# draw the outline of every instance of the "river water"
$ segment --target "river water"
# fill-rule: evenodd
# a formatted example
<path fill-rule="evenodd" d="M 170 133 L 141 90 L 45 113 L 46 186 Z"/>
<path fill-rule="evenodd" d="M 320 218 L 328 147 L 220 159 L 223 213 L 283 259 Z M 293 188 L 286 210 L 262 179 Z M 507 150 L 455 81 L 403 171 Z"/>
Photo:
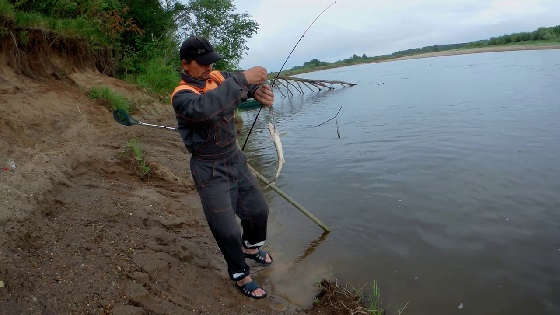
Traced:
<path fill-rule="evenodd" d="M 378 282 L 385 307 L 392 314 L 407 302 L 406 314 L 560 314 L 560 49 L 464 55 L 351 66 L 301 75 L 306 78 L 341 80 L 359 83 L 355 87 L 288 98 L 277 97 L 274 117 L 265 109 L 248 144 L 249 163 L 270 177 L 276 171 L 276 155 L 265 124 L 273 118 L 282 134 L 286 163 L 277 182 L 278 186 L 314 213 L 333 230 L 322 238 L 320 229 L 272 191 L 265 190 L 271 207 L 269 242 L 274 254 L 275 266 L 265 274 L 275 293 L 303 306 L 311 304 L 314 284 L 323 278 L 337 278 L 368 291 L 374 280 Z M 334 116 L 341 105 L 342 110 L 338 118 L 339 139 L 335 120 L 319 127 L 312 127 Z M 244 112 L 245 134 L 256 111 Z"/>

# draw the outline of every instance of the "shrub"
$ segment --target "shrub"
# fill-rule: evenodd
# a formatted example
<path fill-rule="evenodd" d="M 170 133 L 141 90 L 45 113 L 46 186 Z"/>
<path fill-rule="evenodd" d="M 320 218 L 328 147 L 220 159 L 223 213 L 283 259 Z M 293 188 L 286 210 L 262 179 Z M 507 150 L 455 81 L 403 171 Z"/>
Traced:
<path fill-rule="evenodd" d="M 137 84 L 159 94 L 166 95 L 172 92 L 179 82 L 179 76 L 175 67 L 166 62 L 165 57 L 155 57 L 148 60 L 143 64 L 144 68 L 140 70 L 136 78 Z"/>
<path fill-rule="evenodd" d="M 0 0 L 0 16 L 3 16 L 9 18 L 13 18 L 14 16 L 14 9 L 12 4 L 7 1 L 9 0 Z"/>
<path fill-rule="evenodd" d="M 94 87 L 89 90 L 88 95 L 90 98 L 95 99 L 100 101 L 107 107 L 112 110 L 121 109 L 127 111 L 125 112 L 130 112 L 131 106 L 128 100 L 123 96 L 117 93 L 112 91 L 107 87 Z"/>

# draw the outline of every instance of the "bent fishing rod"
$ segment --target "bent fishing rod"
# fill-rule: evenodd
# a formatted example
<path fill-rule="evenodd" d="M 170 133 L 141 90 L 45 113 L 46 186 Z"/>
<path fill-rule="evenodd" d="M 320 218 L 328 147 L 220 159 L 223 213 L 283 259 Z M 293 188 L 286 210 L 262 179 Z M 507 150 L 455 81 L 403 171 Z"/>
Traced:
<path fill-rule="evenodd" d="M 302 34 L 286 58 L 280 70 L 276 74 L 276 75 L 271 82 L 271 89 L 274 88 L 274 85 L 284 67 L 294 51 L 304 37 L 307 32 L 323 13 L 324 13 L 337 2 L 335 0 L 317 16 Z M 249 131 L 242 147 L 243 152 L 246 146 L 246 145 L 258 118 L 262 109 L 264 105 L 262 103 Z"/>
<path fill-rule="evenodd" d="M 316 224 L 327 234 L 331 230 L 314 215 L 276 186 L 273 182 L 269 182 L 266 178 L 253 168 L 249 164 L 248 166 L 255 175 L 257 177 L 271 188 L 303 214 L 313 221 Z M 123 109 L 115 109 L 113 112 L 113 116 L 115 120 L 120 124 L 126 126 L 132 126 L 137 125 L 151 127 L 173 131 L 178 131 L 177 128 L 173 127 L 148 123 L 140 121 L 129 115 L 127 111 Z"/>

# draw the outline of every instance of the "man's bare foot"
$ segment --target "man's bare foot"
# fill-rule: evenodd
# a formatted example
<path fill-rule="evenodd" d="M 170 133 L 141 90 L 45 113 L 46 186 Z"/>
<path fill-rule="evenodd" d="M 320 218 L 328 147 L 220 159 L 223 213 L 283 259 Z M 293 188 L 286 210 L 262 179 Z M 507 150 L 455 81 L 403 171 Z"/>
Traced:
<path fill-rule="evenodd" d="M 253 255 L 253 254 L 257 254 L 259 250 L 258 248 L 242 248 L 243 253 Z M 272 260 L 271 256 L 267 253 L 265 258 L 266 264 L 270 264 L 272 261 Z"/>
<path fill-rule="evenodd" d="M 238 287 L 241 287 L 248 283 L 252 281 L 252 278 L 249 276 L 247 276 L 241 280 L 235 282 Z M 266 291 L 261 288 L 258 288 L 253 291 L 252 292 L 251 294 L 256 297 L 262 297 L 266 295 Z"/>

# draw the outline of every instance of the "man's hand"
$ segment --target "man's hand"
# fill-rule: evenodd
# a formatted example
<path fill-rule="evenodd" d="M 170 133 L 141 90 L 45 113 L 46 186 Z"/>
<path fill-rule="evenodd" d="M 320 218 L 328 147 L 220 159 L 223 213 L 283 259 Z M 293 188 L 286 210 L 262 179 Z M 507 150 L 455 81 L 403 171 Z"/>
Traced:
<path fill-rule="evenodd" d="M 267 72 L 265 68 L 260 66 L 255 66 L 243 72 L 244 75 L 249 84 L 261 84 L 265 82 L 267 78 Z"/>
<path fill-rule="evenodd" d="M 267 84 L 260 86 L 254 93 L 254 98 L 262 104 L 269 107 L 273 105 L 274 101 L 274 96 L 273 92 L 271 88 L 268 84 Z"/>

